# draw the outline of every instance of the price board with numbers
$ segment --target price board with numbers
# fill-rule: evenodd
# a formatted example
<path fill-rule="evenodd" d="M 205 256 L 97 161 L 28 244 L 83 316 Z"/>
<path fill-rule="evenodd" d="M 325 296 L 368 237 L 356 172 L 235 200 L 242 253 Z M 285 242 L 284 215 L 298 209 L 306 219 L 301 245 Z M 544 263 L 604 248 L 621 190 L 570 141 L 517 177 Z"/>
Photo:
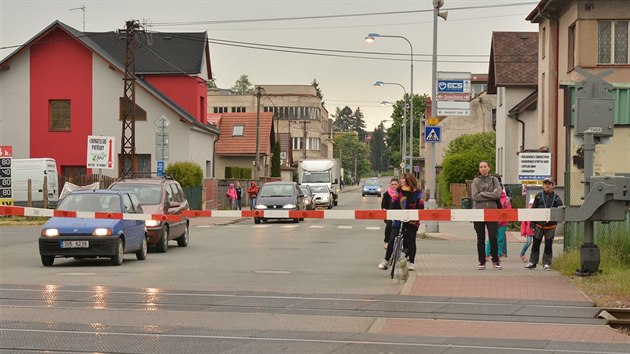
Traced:
<path fill-rule="evenodd" d="M 12 147 L 10 146 L 0 146 L 0 205 L 13 205 L 12 181 L 11 177 Z"/>

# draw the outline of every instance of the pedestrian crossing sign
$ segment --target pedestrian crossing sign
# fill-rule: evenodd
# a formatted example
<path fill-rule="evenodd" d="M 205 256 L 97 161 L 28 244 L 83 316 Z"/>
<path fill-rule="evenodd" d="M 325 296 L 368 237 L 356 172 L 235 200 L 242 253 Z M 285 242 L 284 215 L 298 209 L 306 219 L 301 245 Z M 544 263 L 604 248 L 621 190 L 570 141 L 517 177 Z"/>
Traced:
<path fill-rule="evenodd" d="M 425 128 L 425 132 L 424 139 L 425 137 L 425 142 L 431 142 L 435 143 L 441 141 L 441 127 L 439 126 L 426 126 Z"/>

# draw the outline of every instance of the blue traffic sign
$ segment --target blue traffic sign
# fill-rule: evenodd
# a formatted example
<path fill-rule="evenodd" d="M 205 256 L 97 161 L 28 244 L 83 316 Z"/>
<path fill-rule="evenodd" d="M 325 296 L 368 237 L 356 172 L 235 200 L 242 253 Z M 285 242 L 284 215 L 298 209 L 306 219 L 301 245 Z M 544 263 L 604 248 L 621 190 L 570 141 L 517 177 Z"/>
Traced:
<path fill-rule="evenodd" d="M 438 80 L 437 87 L 437 93 L 464 93 L 469 92 L 470 80 Z"/>
<path fill-rule="evenodd" d="M 435 143 L 441 141 L 441 127 L 439 126 L 425 126 L 425 134 L 424 136 L 425 142 L 431 142 Z"/>
<path fill-rule="evenodd" d="M 157 160 L 157 169 L 156 173 L 158 177 L 163 177 L 164 175 L 164 169 L 165 165 L 164 160 Z"/>

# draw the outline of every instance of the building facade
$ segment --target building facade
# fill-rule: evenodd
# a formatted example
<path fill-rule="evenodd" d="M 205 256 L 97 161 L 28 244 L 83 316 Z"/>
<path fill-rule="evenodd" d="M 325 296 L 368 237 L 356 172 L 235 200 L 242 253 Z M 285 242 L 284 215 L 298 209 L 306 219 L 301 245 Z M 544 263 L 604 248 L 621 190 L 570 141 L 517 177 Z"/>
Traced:
<path fill-rule="evenodd" d="M 261 85 L 260 112 L 272 112 L 274 131 L 278 134 L 288 134 L 290 138 L 291 150 L 285 145 L 281 145 L 281 157 L 283 166 L 292 165 L 287 154 L 291 154 L 294 168 L 301 159 L 327 159 L 333 157 L 332 120 L 328 118 L 328 112 L 322 104 L 322 100 L 317 96 L 315 88 L 310 85 Z M 258 103 L 256 95 L 243 95 L 233 94 L 229 90 L 211 89 L 208 95 L 208 114 L 221 113 L 257 112 Z M 285 139 L 279 139 L 282 143 Z"/>

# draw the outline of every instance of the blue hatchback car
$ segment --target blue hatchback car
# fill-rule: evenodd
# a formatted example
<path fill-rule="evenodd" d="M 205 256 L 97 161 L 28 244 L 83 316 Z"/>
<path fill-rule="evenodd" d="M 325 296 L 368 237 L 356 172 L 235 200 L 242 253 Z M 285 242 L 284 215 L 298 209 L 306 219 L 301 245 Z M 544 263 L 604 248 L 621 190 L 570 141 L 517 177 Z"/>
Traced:
<path fill-rule="evenodd" d="M 42 230 L 39 240 L 39 247 L 42 264 L 46 266 L 52 266 L 55 258 L 72 257 L 76 259 L 89 258 L 110 258 L 112 265 L 122 265 L 124 253 L 135 253 L 138 260 L 144 260 L 147 255 L 147 249 L 146 228 L 143 220 L 104 219 L 84 218 L 53 217 L 47 221 Z M 139 214 L 143 213 L 140 203 L 133 193 L 122 191 L 94 189 L 74 191 L 68 194 L 60 203 L 57 209 L 69 211 L 100 212 Z"/>

